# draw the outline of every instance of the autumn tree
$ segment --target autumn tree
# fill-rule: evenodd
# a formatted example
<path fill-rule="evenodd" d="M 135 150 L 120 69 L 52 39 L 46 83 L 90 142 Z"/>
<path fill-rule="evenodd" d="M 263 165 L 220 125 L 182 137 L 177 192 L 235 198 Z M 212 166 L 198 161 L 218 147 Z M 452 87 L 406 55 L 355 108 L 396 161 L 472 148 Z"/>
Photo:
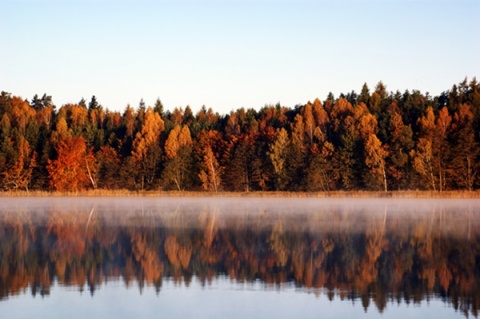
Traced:
<path fill-rule="evenodd" d="M 313 114 L 313 107 L 311 103 L 309 101 L 302 109 L 302 114 L 304 125 L 304 130 L 309 146 L 312 147 L 314 143 L 315 132 L 317 127 L 316 126 L 315 120 Z"/>
<path fill-rule="evenodd" d="M 87 108 L 77 104 L 66 104 L 60 108 L 58 114 L 58 118 L 64 118 L 67 124 L 68 128 L 72 133 L 74 135 L 79 135 L 83 133 L 86 126 L 88 122 L 88 112 Z"/>
<path fill-rule="evenodd" d="M 473 189 L 478 172 L 480 168 L 478 164 L 478 157 L 480 153 L 478 143 L 475 139 L 474 128 L 473 122 L 474 118 L 471 108 L 468 104 L 462 104 L 454 115 L 453 119 L 451 139 L 453 147 L 451 162 L 453 173 L 454 171 L 453 178 L 454 182 L 458 188 L 464 188 L 471 191 Z"/>
<path fill-rule="evenodd" d="M 193 144 L 189 128 L 185 126 L 176 125 L 170 132 L 165 144 L 165 151 L 166 161 L 164 165 L 163 178 L 167 184 L 172 183 L 174 184 L 177 190 L 182 191 L 191 179 L 190 173 L 192 169 L 192 164 L 191 160 L 192 156 L 192 146 Z"/>
<path fill-rule="evenodd" d="M 409 179 L 411 168 L 409 165 L 409 154 L 413 147 L 414 147 L 413 134 L 411 127 L 404 124 L 401 114 L 396 101 L 394 101 L 389 108 L 389 114 L 388 135 L 389 139 L 388 144 L 389 151 L 386 159 L 387 167 L 387 174 L 391 185 L 390 189 L 407 189 L 411 183 L 411 179 Z"/>
<path fill-rule="evenodd" d="M 420 138 L 416 146 L 415 150 L 411 151 L 410 155 L 413 159 L 413 166 L 417 173 L 424 177 L 425 179 L 432 188 L 433 191 L 437 190 L 438 185 L 438 181 L 436 175 L 435 176 L 436 171 L 434 165 L 434 161 L 432 147 L 432 141 L 425 138 Z"/>
<path fill-rule="evenodd" d="M 14 189 L 12 190 L 23 189 L 28 191 L 32 176 L 33 169 L 36 167 L 36 163 L 37 155 L 35 151 L 32 151 L 28 142 L 23 136 L 18 136 L 12 142 L 11 138 L 3 143 L 11 143 L 11 157 L 4 160 L 1 166 L 3 168 L 0 172 L 2 179 L 2 183 L 5 189 Z"/>
<path fill-rule="evenodd" d="M 307 146 L 305 142 L 305 130 L 303 118 L 300 114 L 297 114 L 294 119 L 291 129 L 291 139 L 290 148 L 286 151 L 288 152 L 287 161 L 287 166 L 288 168 L 287 173 L 291 180 L 291 184 L 289 189 L 294 190 L 299 190 L 303 183 L 304 172 L 307 155 Z"/>
<path fill-rule="evenodd" d="M 448 141 L 448 136 L 451 130 L 451 126 L 452 118 L 449 113 L 447 107 L 443 107 L 439 112 L 435 123 L 436 125 L 433 138 L 434 146 L 434 150 L 436 153 L 439 181 L 439 190 L 442 191 L 446 189 L 449 185 L 448 180 L 453 173 L 449 164 L 449 159 L 451 150 Z"/>
<path fill-rule="evenodd" d="M 339 173 L 332 164 L 332 157 L 334 153 L 334 145 L 327 141 L 322 144 L 320 149 L 315 151 L 312 155 L 309 163 L 306 169 L 305 185 L 307 191 L 330 191 L 336 189 L 335 185 L 339 177 Z"/>
<path fill-rule="evenodd" d="M 307 103 L 302 109 L 301 113 L 303 116 L 305 127 L 304 131 L 308 142 L 308 150 L 306 160 L 304 184 L 307 191 L 316 191 L 321 190 L 325 191 L 335 189 L 335 185 L 338 179 L 338 175 L 334 168 L 333 163 L 334 146 L 329 140 L 329 130 L 328 132 L 329 117 L 320 100 L 316 98 L 313 103 Z"/>
<path fill-rule="evenodd" d="M 328 114 L 326 110 L 322 105 L 321 101 L 318 98 L 314 100 L 312 108 L 312 112 L 315 120 L 316 126 L 315 131 L 314 129 L 314 134 L 318 141 L 321 142 L 326 141 L 329 137 L 330 132 L 329 131 L 329 125 L 330 119 Z"/>
<path fill-rule="evenodd" d="M 288 161 L 288 154 L 290 146 L 290 143 L 287 131 L 283 128 L 277 130 L 275 139 L 271 145 L 270 143 L 269 151 L 267 154 L 271 164 L 273 167 L 273 171 L 275 175 L 275 190 L 285 190 L 289 182 L 290 176 L 288 176 L 288 169 L 287 165 Z"/>
<path fill-rule="evenodd" d="M 198 181 L 202 188 L 209 191 L 218 191 L 223 179 L 224 169 L 222 156 L 225 152 L 225 142 L 221 131 L 213 130 L 201 130 L 198 134 L 194 143 L 194 158 L 196 162 L 194 170 L 197 175 Z"/>
<path fill-rule="evenodd" d="M 375 134 L 369 134 L 365 144 L 365 165 L 369 168 L 369 172 L 373 179 L 373 181 L 380 182 L 383 186 L 385 192 L 388 192 L 386 169 L 385 159 L 388 153 L 387 152 L 382 145 L 380 141 Z"/>
<path fill-rule="evenodd" d="M 221 180 L 221 168 L 212 150 L 211 146 L 207 145 L 203 152 L 203 156 L 202 161 L 200 164 L 200 170 L 199 177 L 202 183 L 203 188 L 208 191 L 218 192 L 220 186 Z"/>
<path fill-rule="evenodd" d="M 9 115 L 11 124 L 24 136 L 27 132 L 28 126 L 34 123 L 36 124 L 36 114 L 35 109 L 30 106 L 28 102 L 23 100 L 19 97 L 13 97 L 10 102 L 11 109 L 8 114 Z"/>
<path fill-rule="evenodd" d="M 91 151 L 87 147 L 82 137 L 67 137 L 59 142 L 56 148 L 57 155 L 55 159 L 49 160 L 47 166 L 50 182 L 50 186 L 57 191 L 73 191 L 82 190 L 91 187 L 96 188 L 96 163 L 95 158 Z"/>
<path fill-rule="evenodd" d="M 374 189 L 383 188 L 385 192 L 388 190 L 387 181 L 386 166 L 385 159 L 387 155 L 387 151 L 377 136 L 378 127 L 376 117 L 369 112 L 365 105 L 362 103 L 355 107 L 356 131 L 358 132 L 357 141 L 357 145 L 361 145 L 363 149 L 360 157 L 364 163 L 363 165 L 357 164 L 358 168 L 363 170 L 364 187 Z"/>
<path fill-rule="evenodd" d="M 440 111 L 436 120 L 432 108 L 428 107 L 425 115 L 419 119 L 419 123 L 421 136 L 418 141 L 416 150 L 412 151 L 413 163 L 414 168 L 419 174 L 425 178 L 432 187 L 432 189 L 441 191 L 445 189 L 447 183 L 446 179 L 448 170 L 447 164 L 447 160 L 449 152 L 449 146 L 447 142 L 447 134 L 450 128 L 451 117 L 448 113 L 448 109 L 445 107 Z"/>
<path fill-rule="evenodd" d="M 121 176 L 121 159 L 117 151 L 113 147 L 106 145 L 108 146 L 102 146 L 98 152 L 96 153 L 96 157 L 98 165 L 97 175 L 98 185 L 99 188 L 110 189 L 117 189 L 122 187 Z"/>
<path fill-rule="evenodd" d="M 159 114 L 155 112 L 149 107 L 146 111 L 145 118 L 140 131 L 136 133 L 135 138 L 133 141 L 130 163 L 134 167 L 137 172 L 136 176 L 141 190 L 145 189 L 145 185 L 153 186 L 156 177 L 161 150 L 160 148 L 159 139 L 161 133 L 164 129 L 164 123 Z"/>
<path fill-rule="evenodd" d="M 335 168 L 338 172 L 339 176 L 338 180 L 340 188 L 347 190 L 357 188 L 359 179 L 357 170 L 355 168 L 357 164 L 359 149 L 357 145 L 357 134 L 355 128 L 355 117 L 353 106 L 345 99 L 339 99 L 333 106 L 329 114 L 332 133 L 333 137 L 331 141 L 336 151 L 334 154 L 333 160 Z"/>

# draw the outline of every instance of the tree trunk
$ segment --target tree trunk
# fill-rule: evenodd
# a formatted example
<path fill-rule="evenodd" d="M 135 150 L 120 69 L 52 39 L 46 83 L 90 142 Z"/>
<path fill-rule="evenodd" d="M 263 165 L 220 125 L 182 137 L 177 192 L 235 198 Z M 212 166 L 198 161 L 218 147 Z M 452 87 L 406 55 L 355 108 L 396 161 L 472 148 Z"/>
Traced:
<path fill-rule="evenodd" d="M 386 166 L 382 165 L 383 177 L 384 184 L 384 188 L 385 192 L 388 192 L 387 183 L 387 179 L 386 174 L 385 167 Z"/>
<path fill-rule="evenodd" d="M 217 188 L 216 173 L 213 163 L 213 161 L 211 161 L 210 166 L 211 166 L 212 174 L 212 180 L 214 185 L 214 189 L 215 193 L 217 192 Z"/>
<path fill-rule="evenodd" d="M 92 175 L 89 167 L 88 162 L 89 161 L 85 160 L 88 176 L 92 184 L 92 186 L 95 190 L 96 188 L 96 183 Z"/>

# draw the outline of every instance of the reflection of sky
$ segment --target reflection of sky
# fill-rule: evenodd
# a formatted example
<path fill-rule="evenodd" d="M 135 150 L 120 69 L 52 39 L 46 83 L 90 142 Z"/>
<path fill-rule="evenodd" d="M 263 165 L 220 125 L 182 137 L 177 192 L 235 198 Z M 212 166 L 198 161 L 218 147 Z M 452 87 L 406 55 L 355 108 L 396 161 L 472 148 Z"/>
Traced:
<path fill-rule="evenodd" d="M 122 318 L 321 318 L 437 318 L 463 318 L 462 315 L 440 300 L 423 301 L 418 304 L 410 304 L 389 302 L 381 315 L 372 301 L 365 314 L 361 301 L 341 300 L 336 296 L 331 302 L 323 292 L 317 296 L 291 286 L 285 286 L 280 289 L 266 289 L 262 283 L 252 283 L 241 284 L 222 277 L 213 280 L 212 284 L 203 287 L 195 277 L 188 288 L 183 284 L 177 284 L 165 279 L 158 295 L 153 287 L 145 287 L 141 294 L 138 287 L 132 285 L 128 290 L 121 282 L 109 282 L 101 287 L 91 296 L 87 288 L 82 292 L 56 285 L 52 288 L 49 296 L 43 298 L 39 296 L 32 298 L 29 292 L 0 302 L 0 312 L 3 318 Z"/>

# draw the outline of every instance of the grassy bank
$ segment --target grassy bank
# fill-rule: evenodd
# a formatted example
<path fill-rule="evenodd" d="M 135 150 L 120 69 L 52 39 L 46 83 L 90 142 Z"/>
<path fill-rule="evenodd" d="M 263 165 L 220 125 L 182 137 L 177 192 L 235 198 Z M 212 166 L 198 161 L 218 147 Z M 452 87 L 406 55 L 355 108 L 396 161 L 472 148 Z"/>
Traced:
<path fill-rule="evenodd" d="M 426 191 L 398 191 L 386 192 L 364 191 L 345 191 L 323 192 L 220 192 L 216 193 L 208 192 L 194 192 L 190 191 L 186 192 L 170 191 L 140 191 L 118 190 L 110 190 L 99 189 L 77 192 L 61 192 L 39 191 L 16 191 L 0 192 L 0 197 L 142 197 L 140 196 L 149 197 L 266 197 L 275 198 L 286 197 L 303 198 L 307 197 L 318 198 L 460 198 L 480 198 L 480 191 L 446 191 L 442 192 Z"/>

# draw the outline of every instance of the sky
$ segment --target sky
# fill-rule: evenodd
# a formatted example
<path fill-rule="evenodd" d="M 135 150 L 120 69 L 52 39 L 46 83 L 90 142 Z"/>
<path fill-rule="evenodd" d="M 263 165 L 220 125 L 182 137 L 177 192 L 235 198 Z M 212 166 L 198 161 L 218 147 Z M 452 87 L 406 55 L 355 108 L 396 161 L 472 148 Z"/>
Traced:
<path fill-rule="evenodd" d="M 353 91 L 359 92 L 365 82 L 372 91 L 380 80 L 391 91 L 419 90 L 436 96 L 462 80 L 480 76 L 480 0 L 344 0 L 334 1 L 274 0 L 178 0 L 174 1 L 74 0 L 0 0 L 0 90 L 30 100 L 35 95 L 50 94 L 57 108 L 67 103 L 77 103 L 83 98 L 88 102 L 93 94 L 106 109 L 122 112 L 128 104 L 136 108 L 142 98 L 150 106 L 159 97 L 166 110 L 189 105 L 196 112 L 203 105 L 221 114 L 226 114 L 241 107 L 259 109 L 265 105 L 279 103 L 290 108 L 318 98 L 324 100 L 331 91 L 335 96 Z"/>

